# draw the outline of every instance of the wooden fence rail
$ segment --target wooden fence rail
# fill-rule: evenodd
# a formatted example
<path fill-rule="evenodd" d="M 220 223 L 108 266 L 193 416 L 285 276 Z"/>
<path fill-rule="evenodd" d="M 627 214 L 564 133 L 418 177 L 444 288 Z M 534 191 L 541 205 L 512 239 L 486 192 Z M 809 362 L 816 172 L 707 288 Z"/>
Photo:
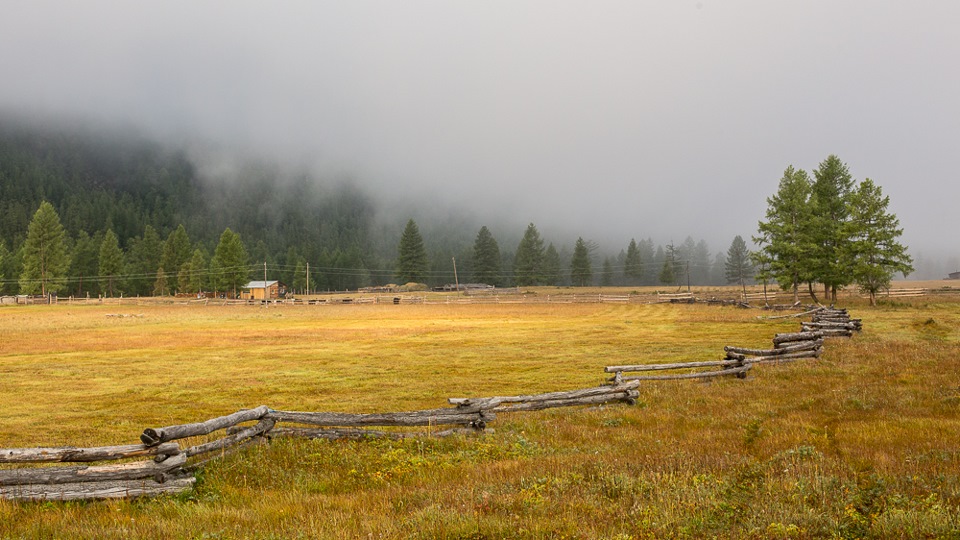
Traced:
<path fill-rule="evenodd" d="M 190 489 L 195 483 L 194 471 L 204 464 L 251 444 L 262 442 L 273 436 L 337 439 L 383 437 L 387 438 L 436 437 L 480 431 L 499 414 L 552 408 L 622 402 L 633 404 L 639 395 L 636 389 L 639 383 L 631 382 L 616 385 L 542 394 L 480 398 L 450 398 L 451 407 L 408 412 L 355 414 L 331 412 L 296 412 L 272 410 L 265 405 L 200 422 L 145 429 L 140 436 L 142 444 L 85 448 L 22 448 L 0 449 L 0 463 L 20 465 L 14 468 L 0 469 L 0 498 L 18 501 L 97 499 L 138 497 L 180 492 Z M 55 467 L 33 466 L 28 464 L 109 462 L 144 457 L 153 459 L 121 463 Z M 183 448 L 175 441 L 207 436 L 222 430 L 222 436 Z M 403 432 L 393 428 L 428 427 L 427 431 Z M 448 427 L 442 430 L 432 429 L 439 426 Z M 277 427 L 281 423 L 294 425 Z M 387 430 L 365 428 L 392 428 Z"/>

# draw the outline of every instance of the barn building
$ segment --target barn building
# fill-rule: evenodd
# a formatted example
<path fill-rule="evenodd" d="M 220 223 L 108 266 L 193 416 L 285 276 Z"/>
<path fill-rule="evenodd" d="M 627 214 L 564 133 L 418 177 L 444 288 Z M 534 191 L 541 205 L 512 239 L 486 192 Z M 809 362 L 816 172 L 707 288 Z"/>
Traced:
<path fill-rule="evenodd" d="M 267 300 L 285 297 L 286 293 L 286 286 L 280 282 L 275 280 L 273 281 L 252 281 L 245 285 L 241 294 L 241 299 L 254 300 Z"/>

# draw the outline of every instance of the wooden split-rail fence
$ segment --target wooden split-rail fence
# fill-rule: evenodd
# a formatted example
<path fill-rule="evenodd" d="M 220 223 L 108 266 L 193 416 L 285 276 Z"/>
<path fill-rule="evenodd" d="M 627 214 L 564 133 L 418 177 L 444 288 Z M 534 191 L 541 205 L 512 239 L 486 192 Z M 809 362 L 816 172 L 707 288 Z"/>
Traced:
<path fill-rule="evenodd" d="M 457 433 L 482 431 L 499 414 L 563 407 L 618 402 L 635 403 L 639 381 L 591 388 L 531 395 L 477 398 L 450 398 L 450 407 L 407 412 L 359 414 L 331 412 L 296 412 L 275 410 L 262 406 L 196 423 L 145 429 L 140 436 L 141 444 L 84 448 L 22 448 L 0 449 L 0 498 L 18 501 L 36 501 L 126 498 L 178 493 L 191 489 L 195 482 L 195 472 L 206 463 L 246 446 L 261 443 L 276 436 L 332 439 L 442 437 Z M 187 446 L 176 441 L 207 439 L 215 432 L 221 432 L 218 437 Z M 45 466 L 52 463 L 71 463 L 67 466 Z"/>
<path fill-rule="evenodd" d="M 779 364 L 805 359 L 815 359 L 820 357 L 825 338 L 836 337 L 848 337 L 862 329 L 862 320 L 850 318 L 845 309 L 839 309 L 818 307 L 804 314 L 812 314 L 812 322 L 801 322 L 801 332 L 776 334 L 773 339 L 773 348 L 761 349 L 731 346 L 724 347 L 725 357 L 719 360 L 658 364 L 620 365 L 604 367 L 604 372 L 614 374 L 607 382 L 618 384 L 628 381 L 654 381 L 688 379 L 700 379 L 724 376 L 734 376 L 743 380 L 753 366 L 759 364 Z M 628 375 L 632 373 L 646 373 L 664 372 L 660 374 Z"/>

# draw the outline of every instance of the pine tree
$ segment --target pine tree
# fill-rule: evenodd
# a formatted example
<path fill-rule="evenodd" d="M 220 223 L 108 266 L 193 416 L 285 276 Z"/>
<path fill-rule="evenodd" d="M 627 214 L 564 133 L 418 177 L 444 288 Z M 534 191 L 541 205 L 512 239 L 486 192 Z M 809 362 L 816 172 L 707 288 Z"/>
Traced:
<path fill-rule="evenodd" d="M 578 237 L 574 247 L 573 257 L 571 261 L 571 281 L 573 285 L 583 287 L 592 284 L 592 271 L 588 248 L 582 237 Z"/>
<path fill-rule="evenodd" d="M 193 253 L 190 260 L 188 261 L 190 272 L 186 292 L 193 293 L 198 293 L 204 291 L 204 279 L 208 265 L 206 256 L 202 249 L 196 248 Z"/>
<path fill-rule="evenodd" d="M 798 289 L 800 284 L 811 280 L 810 255 L 813 250 L 812 241 L 809 199 L 811 190 L 811 183 L 806 171 L 796 170 L 790 165 L 785 171 L 776 194 L 768 198 L 767 221 L 760 221 L 758 227 L 759 235 L 753 238 L 754 242 L 760 245 L 764 260 L 769 261 L 769 273 L 779 282 L 781 289 L 792 289 L 795 302 L 799 301 Z"/>
<path fill-rule="evenodd" d="M 164 244 L 162 256 L 160 263 L 166 270 L 169 276 L 179 276 L 180 266 L 190 259 L 192 252 L 192 246 L 188 235 L 183 225 L 181 223 L 168 237 Z"/>
<path fill-rule="evenodd" d="M 642 262 L 638 245 L 634 239 L 631 239 L 627 249 L 624 261 L 624 267 L 623 271 L 626 282 L 631 285 L 636 285 L 640 283 L 643 273 Z"/>
<path fill-rule="evenodd" d="M 835 302 L 837 290 L 850 283 L 849 263 L 841 259 L 849 247 L 850 242 L 845 225 L 849 218 L 849 205 L 848 201 L 854 182 L 846 164 L 834 155 L 829 155 L 814 172 L 815 180 L 812 185 L 809 203 L 811 207 L 810 221 L 811 251 L 808 257 L 811 268 L 811 279 L 823 283 L 825 298 L 828 293 Z"/>
<path fill-rule="evenodd" d="M 84 231 L 80 231 L 71 251 L 71 263 L 69 271 L 69 275 L 75 280 L 74 285 L 70 287 L 71 293 L 80 296 L 87 294 L 97 294 L 99 290 L 95 277 L 99 274 L 99 253 L 102 242 L 103 235 L 98 233 L 96 237 L 92 238 Z"/>
<path fill-rule="evenodd" d="M 514 263 L 514 269 L 515 281 L 518 286 L 537 285 L 545 282 L 544 261 L 544 244 L 535 225 L 530 222 L 517 248 Z"/>
<path fill-rule="evenodd" d="M 127 293 L 136 294 L 148 295 L 152 293 L 156 272 L 161 265 L 164 244 L 156 230 L 151 225 L 146 225 L 142 237 L 131 238 L 128 243 L 126 273 L 128 277 L 126 285 Z"/>
<path fill-rule="evenodd" d="M 553 243 L 550 243 L 544 252 L 543 261 L 543 283 L 547 285 L 556 286 L 560 284 L 562 276 L 561 273 L 561 260 L 560 255 Z"/>
<path fill-rule="evenodd" d="M 695 246 L 690 262 L 690 273 L 692 282 L 697 285 L 707 285 L 710 279 L 710 274 L 712 263 L 710 250 L 708 245 L 705 240 L 701 239 Z"/>
<path fill-rule="evenodd" d="M 70 262 L 65 241 L 65 232 L 56 211 L 49 202 L 43 200 L 28 227 L 27 237 L 23 245 L 22 269 L 19 282 L 21 290 L 26 294 L 35 294 L 39 291 L 43 295 L 61 290 L 66 284 L 66 274 Z"/>
<path fill-rule="evenodd" d="M 659 276 L 661 284 L 673 286 L 678 284 L 680 276 L 678 250 L 671 241 L 664 251 L 664 255 L 663 262 Z"/>
<path fill-rule="evenodd" d="M 222 232 L 211 263 L 212 276 L 216 281 L 218 290 L 232 291 L 234 297 L 238 296 L 236 291 L 246 285 L 249 279 L 250 271 L 248 264 L 248 255 L 239 234 L 234 233 L 229 227 Z"/>
<path fill-rule="evenodd" d="M 397 277 L 402 281 L 420 283 L 425 281 L 429 263 L 423 240 L 419 232 L 417 225 L 414 220 L 410 218 L 402 234 L 398 247 L 398 256 Z"/>
<path fill-rule="evenodd" d="M 605 257 L 604 260 L 602 273 L 600 283 L 604 287 L 608 287 L 613 285 L 613 265 L 612 261 L 609 257 Z"/>
<path fill-rule="evenodd" d="M 501 281 L 500 277 L 502 271 L 501 256 L 499 247 L 497 242 L 486 226 L 482 226 L 478 233 L 474 244 L 472 265 L 473 263 L 472 277 L 475 282 L 493 285 L 499 285 Z"/>
<path fill-rule="evenodd" d="M 740 283 L 744 294 L 746 293 L 745 288 L 745 283 L 753 274 L 753 267 L 750 257 L 750 252 L 747 248 L 746 243 L 740 235 L 736 235 L 727 251 L 725 267 L 725 275 L 727 283 Z"/>
<path fill-rule="evenodd" d="M 100 245 L 98 261 L 98 273 L 102 282 L 105 280 L 104 292 L 111 297 L 115 294 L 118 279 L 123 269 L 124 262 L 123 253 L 119 246 L 118 238 L 112 229 L 108 229 Z"/>
<path fill-rule="evenodd" d="M 849 210 L 850 218 L 843 232 L 851 241 L 846 259 L 851 262 L 851 273 L 853 280 L 861 290 L 870 294 L 870 305 L 876 305 L 876 296 L 878 292 L 889 287 L 893 275 L 899 272 L 905 276 L 913 271 L 912 260 L 907 253 L 907 248 L 897 241 L 903 231 L 896 216 L 888 212 L 889 196 L 884 196 L 880 187 L 866 178 L 852 193 L 849 199 Z"/>
<path fill-rule="evenodd" d="M 654 243 L 650 237 L 638 243 L 638 249 L 640 261 L 640 274 L 639 279 L 641 285 L 651 285 L 655 283 L 655 278 L 657 266 L 655 261 L 656 255 L 654 248 Z"/>
<path fill-rule="evenodd" d="M 167 296 L 170 292 L 167 283 L 166 273 L 161 265 L 157 272 L 152 291 L 153 296 Z"/>

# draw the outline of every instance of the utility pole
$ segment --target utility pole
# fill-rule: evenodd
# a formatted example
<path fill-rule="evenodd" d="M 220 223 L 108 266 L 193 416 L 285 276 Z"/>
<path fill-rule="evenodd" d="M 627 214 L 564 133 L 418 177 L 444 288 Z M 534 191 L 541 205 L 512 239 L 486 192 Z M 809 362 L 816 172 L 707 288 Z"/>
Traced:
<path fill-rule="evenodd" d="M 267 263 L 268 262 L 264 261 L 264 279 L 263 283 L 264 289 L 264 297 L 263 299 L 266 306 L 266 301 L 268 296 L 267 281 Z"/>
<path fill-rule="evenodd" d="M 459 287 L 459 283 L 457 273 L 455 257 L 452 257 L 454 274 L 455 274 L 455 282 L 458 296 L 460 291 Z"/>
<path fill-rule="evenodd" d="M 306 265 L 306 294 L 309 295 L 310 293 L 310 275 L 309 262 L 307 262 Z"/>

